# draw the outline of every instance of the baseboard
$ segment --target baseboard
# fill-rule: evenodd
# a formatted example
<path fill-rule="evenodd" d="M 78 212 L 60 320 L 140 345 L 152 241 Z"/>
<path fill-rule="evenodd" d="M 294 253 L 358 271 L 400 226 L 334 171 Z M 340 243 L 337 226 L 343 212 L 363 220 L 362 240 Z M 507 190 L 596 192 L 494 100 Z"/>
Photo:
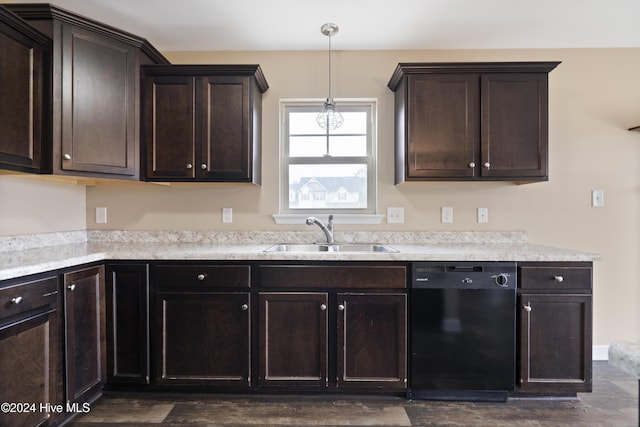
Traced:
<path fill-rule="evenodd" d="M 609 345 L 593 345 L 592 350 L 592 357 L 593 361 L 608 361 L 608 355 Z"/>

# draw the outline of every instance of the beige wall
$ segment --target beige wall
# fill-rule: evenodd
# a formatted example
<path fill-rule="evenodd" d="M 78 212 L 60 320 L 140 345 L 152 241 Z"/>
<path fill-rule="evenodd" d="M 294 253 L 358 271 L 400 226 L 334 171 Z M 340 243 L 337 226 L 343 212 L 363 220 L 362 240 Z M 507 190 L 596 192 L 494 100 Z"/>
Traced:
<path fill-rule="evenodd" d="M 61 231 L 84 230 L 86 226 L 85 187 L 48 181 L 44 181 L 39 177 L 20 177 L 9 175 L 0 175 L 0 236 Z"/>
<path fill-rule="evenodd" d="M 585 49 L 581 50 L 384 51 L 334 52 L 333 96 L 337 98 L 365 97 L 378 99 L 379 134 L 378 207 L 383 214 L 388 206 L 402 206 L 405 210 L 405 223 L 401 225 L 348 226 L 352 229 L 398 230 L 527 230 L 532 243 L 557 246 L 603 254 L 603 260 L 594 265 L 594 344 L 604 345 L 618 339 L 640 339 L 640 287 L 635 279 L 640 276 L 639 192 L 640 188 L 640 133 L 626 131 L 629 126 L 640 125 L 640 49 Z M 385 86 L 398 62 L 471 61 L 563 61 L 550 75 L 550 182 L 522 185 L 503 183 L 413 183 L 397 186 L 393 185 L 393 93 Z M 327 89 L 327 52 L 166 52 L 167 57 L 174 63 L 260 63 L 270 86 L 263 98 L 263 183 L 261 187 L 237 185 L 110 185 L 86 187 L 86 222 L 89 229 L 288 230 L 306 227 L 276 225 L 270 216 L 278 210 L 279 102 L 281 98 L 325 98 Z M 0 187 L 0 204 L 22 192 L 13 182 Z M 605 208 L 590 208 L 590 192 L 594 189 L 605 190 Z M 439 224 L 440 206 L 454 206 L 454 224 Z M 95 206 L 108 206 L 109 224 L 94 224 Z M 489 224 L 476 224 L 476 207 L 489 207 Z M 233 207 L 233 224 L 221 224 L 222 207 Z M 83 203 L 73 203 L 59 215 L 71 215 L 84 208 Z M 0 207 L 0 221 L 24 210 L 33 211 L 26 205 L 8 214 Z M 46 215 L 35 212 L 36 223 L 41 223 Z"/>

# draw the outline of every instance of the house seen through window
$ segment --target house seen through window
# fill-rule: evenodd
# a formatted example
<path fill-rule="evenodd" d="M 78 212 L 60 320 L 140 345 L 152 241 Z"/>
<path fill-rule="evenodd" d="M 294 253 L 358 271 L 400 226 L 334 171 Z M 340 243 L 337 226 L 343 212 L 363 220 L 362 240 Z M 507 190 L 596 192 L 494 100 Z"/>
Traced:
<path fill-rule="evenodd" d="M 375 101 L 370 100 L 337 102 L 337 107 L 345 118 L 342 126 L 334 130 L 325 130 L 316 123 L 316 118 L 323 102 L 307 102 L 291 100 L 282 102 L 282 185 L 281 194 L 289 196 L 281 197 L 281 211 L 285 213 L 359 213 L 366 214 L 375 213 L 375 151 Z"/>

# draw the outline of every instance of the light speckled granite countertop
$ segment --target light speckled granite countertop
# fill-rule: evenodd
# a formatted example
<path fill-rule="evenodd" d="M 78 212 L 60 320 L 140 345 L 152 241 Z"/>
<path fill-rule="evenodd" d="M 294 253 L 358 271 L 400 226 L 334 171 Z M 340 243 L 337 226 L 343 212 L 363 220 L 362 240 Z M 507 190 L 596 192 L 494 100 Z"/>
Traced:
<path fill-rule="evenodd" d="M 372 261 L 594 261 L 600 259 L 597 254 L 532 244 L 528 243 L 527 232 L 465 232 L 336 232 L 336 241 L 347 243 L 383 243 L 398 249 L 399 253 L 337 252 L 263 252 L 269 247 L 278 243 L 310 243 L 322 236 L 316 232 L 211 232 L 177 231 L 78 231 L 65 233 L 51 233 L 36 235 L 0 237 L 0 280 L 2 280 L 104 260 L 235 260 Z"/>

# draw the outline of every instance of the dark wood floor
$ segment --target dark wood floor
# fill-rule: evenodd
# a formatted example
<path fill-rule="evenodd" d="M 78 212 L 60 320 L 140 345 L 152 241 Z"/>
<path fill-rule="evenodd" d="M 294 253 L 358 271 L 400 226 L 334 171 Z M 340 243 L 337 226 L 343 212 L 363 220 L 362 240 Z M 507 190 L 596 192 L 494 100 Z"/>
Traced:
<path fill-rule="evenodd" d="M 593 393 L 580 394 L 578 400 L 510 400 L 506 403 L 490 403 L 411 401 L 399 397 L 377 396 L 293 396 L 253 395 L 249 396 L 206 394 L 183 394 L 179 395 L 110 393 L 92 405 L 90 412 L 75 419 L 71 425 L 80 427 L 135 426 L 155 425 L 168 426 L 296 426 L 303 425 L 326 426 L 420 426 L 561 427 L 567 426 L 592 427 L 638 427 L 638 380 L 606 362 L 595 362 Z"/>

